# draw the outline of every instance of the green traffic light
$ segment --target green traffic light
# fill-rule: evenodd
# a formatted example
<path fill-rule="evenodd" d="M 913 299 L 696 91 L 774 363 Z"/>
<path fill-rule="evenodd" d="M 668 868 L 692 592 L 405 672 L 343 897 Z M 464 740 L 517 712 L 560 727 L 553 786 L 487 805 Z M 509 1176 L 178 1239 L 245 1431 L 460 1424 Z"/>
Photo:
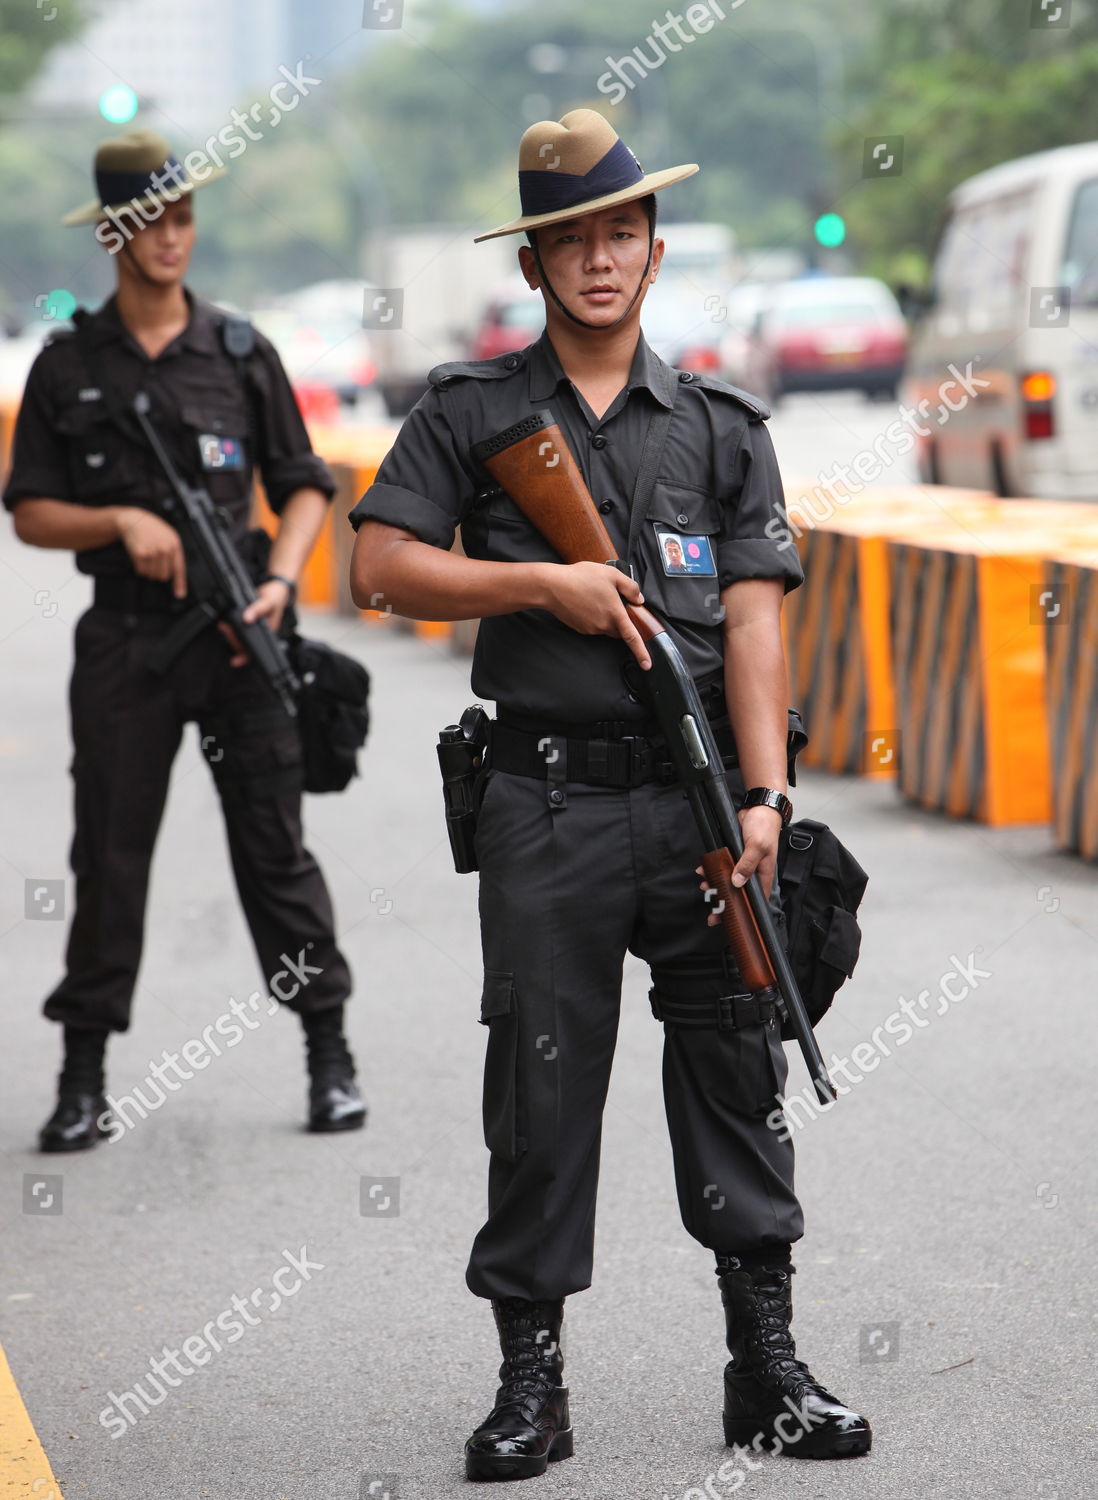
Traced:
<path fill-rule="evenodd" d="M 76 309 L 77 303 L 76 299 L 72 293 L 66 289 L 54 289 L 49 292 L 45 299 L 45 306 L 53 319 L 63 321 L 68 320 Z"/>
<path fill-rule="evenodd" d="M 844 219 L 838 213 L 830 212 L 822 215 L 817 219 L 814 227 L 816 239 L 820 245 L 829 248 L 836 248 L 844 242 L 846 235 L 846 227 Z"/>
<path fill-rule="evenodd" d="M 127 85 L 117 85 L 105 91 L 99 101 L 99 112 L 109 123 L 122 124 L 132 120 L 138 111 L 139 103 L 137 93 Z"/>
<path fill-rule="evenodd" d="M 815 230 L 817 241 L 824 247 L 833 248 L 841 245 L 845 238 L 846 230 L 845 222 L 839 214 L 832 212 L 821 215 L 816 221 Z"/>

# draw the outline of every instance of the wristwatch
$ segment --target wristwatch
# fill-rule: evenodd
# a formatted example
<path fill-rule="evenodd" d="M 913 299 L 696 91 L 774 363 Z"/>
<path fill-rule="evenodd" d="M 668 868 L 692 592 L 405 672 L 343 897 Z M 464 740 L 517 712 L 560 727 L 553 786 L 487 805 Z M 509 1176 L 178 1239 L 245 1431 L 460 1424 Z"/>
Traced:
<path fill-rule="evenodd" d="M 285 585 L 289 589 L 288 607 L 296 604 L 297 588 L 295 581 L 284 575 L 268 572 L 263 577 L 261 582 L 277 581 Z"/>
<path fill-rule="evenodd" d="M 754 787 L 747 791 L 743 803 L 744 807 L 766 806 L 772 808 L 780 813 L 783 826 L 789 823 L 793 810 L 792 802 L 785 794 L 772 788 Z"/>

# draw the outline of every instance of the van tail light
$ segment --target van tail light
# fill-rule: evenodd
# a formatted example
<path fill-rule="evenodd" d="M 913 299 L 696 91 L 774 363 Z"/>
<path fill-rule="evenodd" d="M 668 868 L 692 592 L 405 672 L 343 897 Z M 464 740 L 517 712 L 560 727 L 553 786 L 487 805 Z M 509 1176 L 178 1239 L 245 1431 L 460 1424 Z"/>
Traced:
<path fill-rule="evenodd" d="M 1034 371 L 1023 376 L 1021 383 L 1021 392 L 1023 403 L 1024 436 L 1029 441 L 1050 439 L 1056 435 L 1053 413 L 1053 400 L 1056 388 L 1055 376 L 1048 371 Z"/>

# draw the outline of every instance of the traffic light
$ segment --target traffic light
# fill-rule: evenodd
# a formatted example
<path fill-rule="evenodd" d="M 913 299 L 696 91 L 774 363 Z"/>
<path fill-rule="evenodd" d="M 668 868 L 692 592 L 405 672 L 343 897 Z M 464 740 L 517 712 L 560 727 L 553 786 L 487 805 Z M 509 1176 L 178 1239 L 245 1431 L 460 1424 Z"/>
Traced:
<path fill-rule="evenodd" d="M 76 298 L 68 289 L 58 288 L 37 299 L 37 303 L 43 310 L 43 315 L 51 320 L 65 321 L 71 317 L 77 306 Z"/>
<path fill-rule="evenodd" d="M 827 212 L 818 217 L 814 226 L 815 240 L 822 246 L 829 249 L 836 248 L 842 245 L 846 237 L 846 224 L 842 216 L 834 212 Z"/>
<path fill-rule="evenodd" d="M 125 124 L 134 118 L 139 108 L 139 101 L 136 92 L 127 85 L 116 85 L 105 91 L 99 99 L 99 111 L 105 120 L 113 124 Z"/>

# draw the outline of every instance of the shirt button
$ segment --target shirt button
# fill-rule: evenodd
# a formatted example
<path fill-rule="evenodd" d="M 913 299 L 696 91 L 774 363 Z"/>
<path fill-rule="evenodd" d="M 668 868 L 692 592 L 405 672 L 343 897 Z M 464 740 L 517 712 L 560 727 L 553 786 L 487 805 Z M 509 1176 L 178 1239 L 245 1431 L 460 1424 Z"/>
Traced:
<path fill-rule="evenodd" d="M 609 514 L 613 508 L 613 502 L 610 500 L 605 500 L 599 504 L 598 510 L 604 515 Z"/>
<path fill-rule="evenodd" d="M 687 384 L 691 383 L 695 378 L 693 373 L 688 371 L 682 371 L 678 376 L 680 383 Z"/>
<path fill-rule="evenodd" d="M 564 799 L 564 793 L 559 789 L 553 789 L 549 794 L 549 801 L 555 805 L 559 805 L 563 803 Z"/>
<path fill-rule="evenodd" d="M 519 366 L 520 362 L 519 356 L 515 354 L 509 354 L 504 361 L 504 367 L 509 370 L 514 370 Z"/>
<path fill-rule="evenodd" d="M 685 526 L 689 524 L 689 516 L 684 513 L 679 513 L 676 519 L 678 525 Z"/>
<path fill-rule="evenodd" d="M 591 440 L 593 449 L 601 449 L 605 447 L 607 443 L 607 439 L 602 434 L 597 434 Z"/>

